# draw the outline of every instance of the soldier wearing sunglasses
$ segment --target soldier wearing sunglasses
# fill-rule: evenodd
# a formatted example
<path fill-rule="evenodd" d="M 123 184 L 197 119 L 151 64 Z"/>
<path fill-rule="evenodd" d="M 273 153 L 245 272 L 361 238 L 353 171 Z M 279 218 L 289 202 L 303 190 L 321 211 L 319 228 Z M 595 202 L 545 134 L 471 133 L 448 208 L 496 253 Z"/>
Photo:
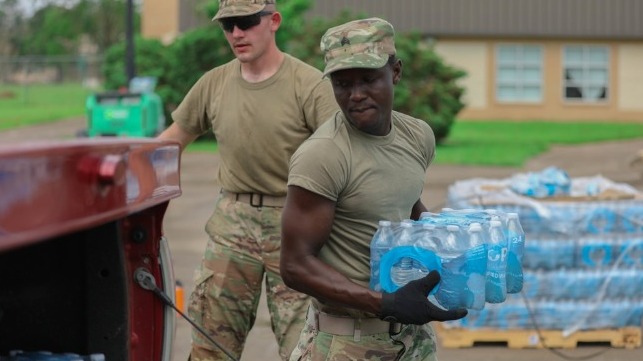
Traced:
<path fill-rule="evenodd" d="M 280 276 L 281 216 L 287 190 L 288 162 L 293 152 L 326 120 L 339 111 L 329 81 L 324 79 L 320 71 L 281 51 L 276 45 L 275 34 L 283 20 L 273 0 L 219 0 L 219 10 L 213 20 L 218 21 L 236 58 L 228 63 L 210 70 L 198 80 L 172 115 L 174 123 L 158 137 L 179 142 L 183 149 L 200 135 L 211 130 L 217 139 L 220 159 L 218 174 L 221 191 L 216 200 L 213 213 L 204 228 L 209 237 L 202 261 L 196 272 L 195 287 L 189 302 L 189 315 L 220 345 L 237 358 L 241 356 L 247 336 L 254 324 L 264 278 L 268 305 L 273 330 L 278 343 L 280 356 L 286 360 L 295 346 L 303 326 L 309 301 L 308 297 L 287 287 Z M 191 361 L 227 359 L 227 355 L 193 329 Z"/>

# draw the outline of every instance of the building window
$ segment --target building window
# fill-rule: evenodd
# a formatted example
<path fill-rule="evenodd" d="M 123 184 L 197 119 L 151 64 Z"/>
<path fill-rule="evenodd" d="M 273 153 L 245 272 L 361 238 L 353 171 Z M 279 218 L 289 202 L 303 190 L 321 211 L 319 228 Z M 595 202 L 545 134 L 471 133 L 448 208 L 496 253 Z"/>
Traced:
<path fill-rule="evenodd" d="M 496 78 L 496 100 L 503 102 L 542 102 L 543 72 L 543 51 L 541 46 L 533 45 L 509 44 L 504 44 L 497 47 Z"/>
<path fill-rule="evenodd" d="M 607 46 L 597 46 L 575 45 L 565 47 L 564 52 L 563 67 L 564 71 L 563 78 L 565 100 L 593 103 L 605 102 L 608 96 L 609 62 L 609 55 Z"/>

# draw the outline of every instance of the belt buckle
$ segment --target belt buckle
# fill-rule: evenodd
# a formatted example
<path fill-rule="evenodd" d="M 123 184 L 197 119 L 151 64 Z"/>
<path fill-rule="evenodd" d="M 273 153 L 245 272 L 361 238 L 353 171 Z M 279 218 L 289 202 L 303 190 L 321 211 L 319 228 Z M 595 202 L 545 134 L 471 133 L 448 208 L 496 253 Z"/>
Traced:
<path fill-rule="evenodd" d="M 261 194 L 250 193 L 250 205 L 254 207 L 262 207 L 263 205 L 263 195 Z M 257 196 L 258 201 L 256 204 L 255 201 L 255 196 Z"/>
<path fill-rule="evenodd" d="M 402 328 L 402 324 L 398 322 L 389 322 L 389 334 L 392 335 L 396 335 L 400 333 Z"/>
<path fill-rule="evenodd" d="M 358 318 L 354 319 L 354 325 L 353 340 L 356 342 L 360 342 L 361 340 L 361 326 L 362 320 L 361 318 Z"/>

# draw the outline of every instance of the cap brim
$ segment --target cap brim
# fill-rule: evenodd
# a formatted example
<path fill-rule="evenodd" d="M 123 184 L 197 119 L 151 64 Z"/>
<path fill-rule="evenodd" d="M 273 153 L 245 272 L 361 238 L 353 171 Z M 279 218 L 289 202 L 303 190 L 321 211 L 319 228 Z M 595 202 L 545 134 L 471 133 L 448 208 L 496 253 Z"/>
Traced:
<path fill-rule="evenodd" d="M 251 4 L 253 5 L 241 6 L 237 6 L 224 8 L 219 10 L 216 15 L 212 18 L 212 22 L 213 21 L 223 18 L 232 17 L 246 16 L 255 14 L 263 10 L 267 6 L 264 4 Z"/>
<path fill-rule="evenodd" d="M 333 72 L 341 70 L 358 68 L 373 69 L 380 69 L 388 63 L 389 55 L 387 54 L 382 54 L 364 53 L 362 54 L 355 54 L 344 58 L 334 59 L 328 62 L 323 72 L 323 77 L 327 76 Z"/>

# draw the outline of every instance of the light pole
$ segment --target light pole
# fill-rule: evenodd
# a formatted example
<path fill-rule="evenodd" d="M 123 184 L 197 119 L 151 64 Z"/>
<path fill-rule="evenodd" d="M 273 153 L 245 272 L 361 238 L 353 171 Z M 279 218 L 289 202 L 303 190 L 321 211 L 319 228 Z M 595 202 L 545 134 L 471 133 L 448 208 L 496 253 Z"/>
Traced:
<path fill-rule="evenodd" d="M 125 61 L 126 67 L 126 72 L 128 83 L 134 78 L 136 73 L 135 62 L 135 55 L 133 33 L 133 16 L 134 18 L 133 0 L 127 0 L 126 19 L 126 57 Z"/>

